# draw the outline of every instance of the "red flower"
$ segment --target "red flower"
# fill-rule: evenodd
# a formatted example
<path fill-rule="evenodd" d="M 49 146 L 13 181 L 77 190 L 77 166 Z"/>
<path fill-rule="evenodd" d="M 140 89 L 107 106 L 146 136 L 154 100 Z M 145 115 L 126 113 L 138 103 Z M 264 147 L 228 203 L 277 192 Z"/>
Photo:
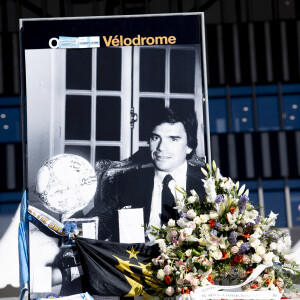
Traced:
<path fill-rule="evenodd" d="M 253 268 L 249 268 L 246 272 L 247 274 L 251 274 L 253 272 Z"/>
<path fill-rule="evenodd" d="M 269 285 L 270 285 L 271 281 L 270 283 L 270 279 L 266 279 L 266 284 Z"/>
<path fill-rule="evenodd" d="M 215 227 L 216 222 L 214 221 L 216 220 L 210 220 L 208 221 L 210 225 L 210 227 Z"/>
<path fill-rule="evenodd" d="M 222 251 L 222 256 L 221 260 L 223 260 L 228 258 L 228 254 L 224 251 Z"/>
<path fill-rule="evenodd" d="M 171 284 L 172 280 L 173 279 L 169 276 L 165 276 L 165 280 L 168 285 Z"/>
<path fill-rule="evenodd" d="M 212 284 L 214 284 L 213 278 L 212 274 L 209 274 L 207 278 L 208 281 Z"/>
<path fill-rule="evenodd" d="M 243 261 L 243 255 L 242 254 L 238 254 L 236 255 L 235 256 L 235 262 L 240 263 Z"/>
<path fill-rule="evenodd" d="M 228 210 L 233 214 L 235 210 L 235 207 L 232 207 Z"/>
<path fill-rule="evenodd" d="M 251 289 L 255 289 L 258 288 L 258 284 L 254 283 L 251 285 Z"/>
<path fill-rule="evenodd" d="M 190 292 L 189 288 L 186 289 L 186 291 L 183 287 L 181 290 L 181 294 L 190 294 Z"/>
<path fill-rule="evenodd" d="M 246 233 L 248 234 L 242 234 L 243 237 L 248 238 L 250 237 L 250 233 Z"/>

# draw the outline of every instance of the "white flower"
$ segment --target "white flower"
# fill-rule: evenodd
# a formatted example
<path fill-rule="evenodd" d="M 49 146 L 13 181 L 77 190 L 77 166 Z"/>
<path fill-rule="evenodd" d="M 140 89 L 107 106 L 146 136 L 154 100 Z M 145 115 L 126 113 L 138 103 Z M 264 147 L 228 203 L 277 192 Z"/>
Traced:
<path fill-rule="evenodd" d="M 214 178 L 211 177 L 206 180 L 202 180 L 204 181 L 204 186 L 207 196 L 207 201 L 210 203 L 214 203 L 215 199 L 217 196 L 215 188 L 215 182 Z"/>
<path fill-rule="evenodd" d="M 262 282 L 263 280 L 261 276 L 258 276 L 255 280 L 258 284 Z"/>
<path fill-rule="evenodd" d="M 171 266 L 170 265 L 166 265 L 164 268 L 164 274 L 166 275 L 170 275 L 172 272 Z"/>
<path fill-rule="evenodd" d="M 274 242 L 271 242 L 269 246 L 271 250 L 277 250 L 278 246 L 278 244 Z"/>
<path fill-rule="evenodd" d="M 200 225 L 201 223 L 200 217 L 198 216 L 197 215 L 194 219 L 195 224 Z"/>
<path fill-rule="evenodd" d="M 227 238 L 228 237 L 223 237 L 223 235 L 221 235 L 221 237 L 219 239 L 219 247 L 223 249 L 225 249 L 227 245 L 227 240 L 226 242 Z"/>
<path fill-rule="evenodd" d="M 161 251 L 162 252 L 166 252 L 167 248 L 166 244 L 165 243 L 164 239 L 156 239 L 158 240 L 154 240 L 156 241 L 154 242 L 158 244 Z"/>
<path fill-rule="evenodd" d="M 169 219 L 168 223 L 168 227 L 174 227 L 176 225 L 175 220 L 171 219 Z"/>
<path fill-rule="evenodd" d="M 185 240 L 188 241 L 192 241 L 197 242 L 198 240 L 198 238 L 197 237 L 192 235 L 188 235 Z"/>
<path fill-rule="evenodd" d="M 181 218 L 177 220 L 177 223 L 179 227 L 184 228 L 186 227 L 188 222 L 190 221 L 185 218 Z"/>
<path fill-rule="evenodd" d="M 197 196 L 198 198 L 198 196 L 197 192 L 193 189 L 194 190 L 190 190 L 191 195 L 193 196 Z"/>
<path fill-rule="evenodd" d="M 192 204 L 199 199 L 198 196 L 190 196 L 187 198 L 187 202 L 190 204 Z"/>
<path fill-rule="evenodd" d="M 233 246 L 230 251 L 231 251 L 232 254 L 236 254 L 239 250 L 239 247 L 235 246 Z"/>
<path fill-rule="evenodd" d="M 189 227 L 187 227 L 183 229 L 183 232 L 187 235 L 185 236 L 189 236 L 192 235 L 193 231 L 193 228 Z"/>
<path fill-rule="evenodd" d="M 188 210 L 187 213 L 188 217 L 191 217 L 189 218 L 194 219 L 196 216 L 196 212 L 192 209 Z"/>
<path fill-rule="evenodd" d="M 216 211 L 210 211 L 209 215 L 210 219 L 214 219 L 213 220 L 218 218 L 219 215 L 218 214 Z"/>
<path fill-rule="evenodd" d="M 210 252 L 212 257 L 216 260 L 220 260 L 222 257 L 222 252 L 219 250 L 214 251 Z"/>
<path fill-rule="evenodd" d="M 206 244 L 206 240 L 204 238 L 200 238 L 198 241 L 201 246 L 205 246 Z"/>
<path fill-rule="evenodd" d="M 265 262 L 272 262 L 274 256 L 273 252 L 270 252 L 266 253 L 263 257 Z"/>
<path fill-rule="evenodd" d="M 256 249 L 256 253 L 259 255 L 261 255 L 265 254 L 265 248 L 264 247 L 260 245 L 260 247 L 259 245 Z"/>
<path fill-rule="evenodd" d="M 202 223 L 206 223 L 209 219 L 209 215 L 205 214 L 203 214 L 199 216 L 201 224 Z"/>
<path fill-rule="evenodd" d="M 171 286 L 169 286 L 165 291 L 165 292 L 168 296 L 172 296 L 174 293 L 174 288 Z"/>
<path fill-rule="evenodd" d="M 240 189 L 238 193 L 238 196 L 241 196 L 245 189 L 245 183 Z"/>
<path fill-rule="evenodd" d="M 243 243 L 242 239 L 241 241 L 240 239 L 236 244 L 237 247 L 240 247 Z"/>
<path fill-rule="evenodd" d="M 189 257 L 192 255 L 192 251 L 193 250 L 190 249 L 186 250 L 185 254 L 188 258 Z"/>
<path fill-rule="evenodd" d="M 293 257 L 289 254 L 288 254 L 284 255 L 284 257 L 285 263 L 289 264 L 293 261 Z"/>
<path fill-rule="evenodd" d="M 223 176 L 222 181 L 220 185 L 221 187 L 228 190 L 232 190 L 235 186 L 235 185 L 231 179 L 232 178 L 227 179 L 229 178 L 224 177 Z"/>
<path fill-rule="evenodd" d="M 259 255 L 255 253 L 255 254 L 252 255 L 252 259 L 251 257 L 253 263 L 260 263 L 262 259 L 261 260 L 261 256 L 259 256 Z"/>
<path fill-rule="evenodd" d="M 260 244 L 260 240 L 257 238 L 253 237 L 253 235 L 251 236 L 250 237 L 249 243 L 250 241 L 250 246 L 254 248 L 255 250 Z"/>
<path fill-rule="evenodd" d="M 160 269 L 159 269 L 157 273 L 157 278 L 162 281 L 163 281 L 165 277 L 165 273 L 164 270 Z"/>

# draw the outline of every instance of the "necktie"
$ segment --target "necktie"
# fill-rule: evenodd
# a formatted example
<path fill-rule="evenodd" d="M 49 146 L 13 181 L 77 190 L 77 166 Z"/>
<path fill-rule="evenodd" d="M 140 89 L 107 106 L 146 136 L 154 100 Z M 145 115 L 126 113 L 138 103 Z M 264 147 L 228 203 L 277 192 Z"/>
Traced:
<path fill-rule="evenodd" d="M 172 176 L 168 173 L 164 178 L 162 183 L 163 183 L 162 193 L 161 197 L 162 199 L 161 220 L 162 224 L 166 224 L 170 218 L 176 219 L 176 214 L 174 209 L 173 208 L 175 205 L 174 197 L 168 185 L 171 180 L 173 180 Z"/>

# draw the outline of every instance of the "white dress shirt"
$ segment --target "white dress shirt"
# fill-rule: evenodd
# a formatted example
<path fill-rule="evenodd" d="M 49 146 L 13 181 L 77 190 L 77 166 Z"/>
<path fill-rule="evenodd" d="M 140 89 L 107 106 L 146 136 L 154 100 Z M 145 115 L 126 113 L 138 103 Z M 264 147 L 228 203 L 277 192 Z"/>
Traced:
<path fill-rule="evenodd" d="M 161 228 L 161 221 L 160 217 L 161 213 L 161 204 L 162 200 L 161 196 L 163 187 L 163 183 L 162 182 L 165 176 L 169 173 L 172 177 L 174 179 L 170 181 L 168 185 L 175 199 L 180 199 L 183 197 L 181 193 L 176 190 L 175 186 L 183 187 L 181 188 L 186 189 L 187 162 L 186 160 L 184 163 L 172 172 L 166 172 L 155 170 L 154 181 L 154 185 L 153 189 L 151 206 L 148 229 L 146 233 L 151 242 L 153 242 L 154 238 L 150 233 L 152 229 L 151 225 Z"/>

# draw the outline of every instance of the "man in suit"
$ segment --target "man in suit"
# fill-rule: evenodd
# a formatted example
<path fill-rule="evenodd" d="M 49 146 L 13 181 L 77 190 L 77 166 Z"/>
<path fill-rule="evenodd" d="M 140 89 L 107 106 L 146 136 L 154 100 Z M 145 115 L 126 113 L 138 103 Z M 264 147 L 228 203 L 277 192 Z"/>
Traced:
<path fill-rule="evenodd" d="M 118 210 L 126 208 L 144 208 L 144 223 L 148 225 L 154 225 L 158 227 L 167 223 L 170 218 L 174 219 L 178 218 L 177 211 L 173 208 L 175 205 L 175 199 L 180 197 L 179 192 L 175 189 L 175 185 L 180 186 L 188 192 L 194 189 L 202 200 L 205 195 L 202 179 L 204 178 L 199 166 L 194 167 L 187 163 L 187 159 L 197 147 L 197 120 L 194 112 L 188 114 L 168 109 L 164 109 L 156 114 L 153 118 L 153 123 L 149 128 L 151 128 L 149 136 L 149 147 L 151 159 L 153 166 L 151 167 L 135 169 L 117 176 L 113 184 L 108 188 L 103 202 L 98 211 L 99 219 L 99 239 L 107 239 L 110 235 L 112 240 L 118 241 Z"/>

